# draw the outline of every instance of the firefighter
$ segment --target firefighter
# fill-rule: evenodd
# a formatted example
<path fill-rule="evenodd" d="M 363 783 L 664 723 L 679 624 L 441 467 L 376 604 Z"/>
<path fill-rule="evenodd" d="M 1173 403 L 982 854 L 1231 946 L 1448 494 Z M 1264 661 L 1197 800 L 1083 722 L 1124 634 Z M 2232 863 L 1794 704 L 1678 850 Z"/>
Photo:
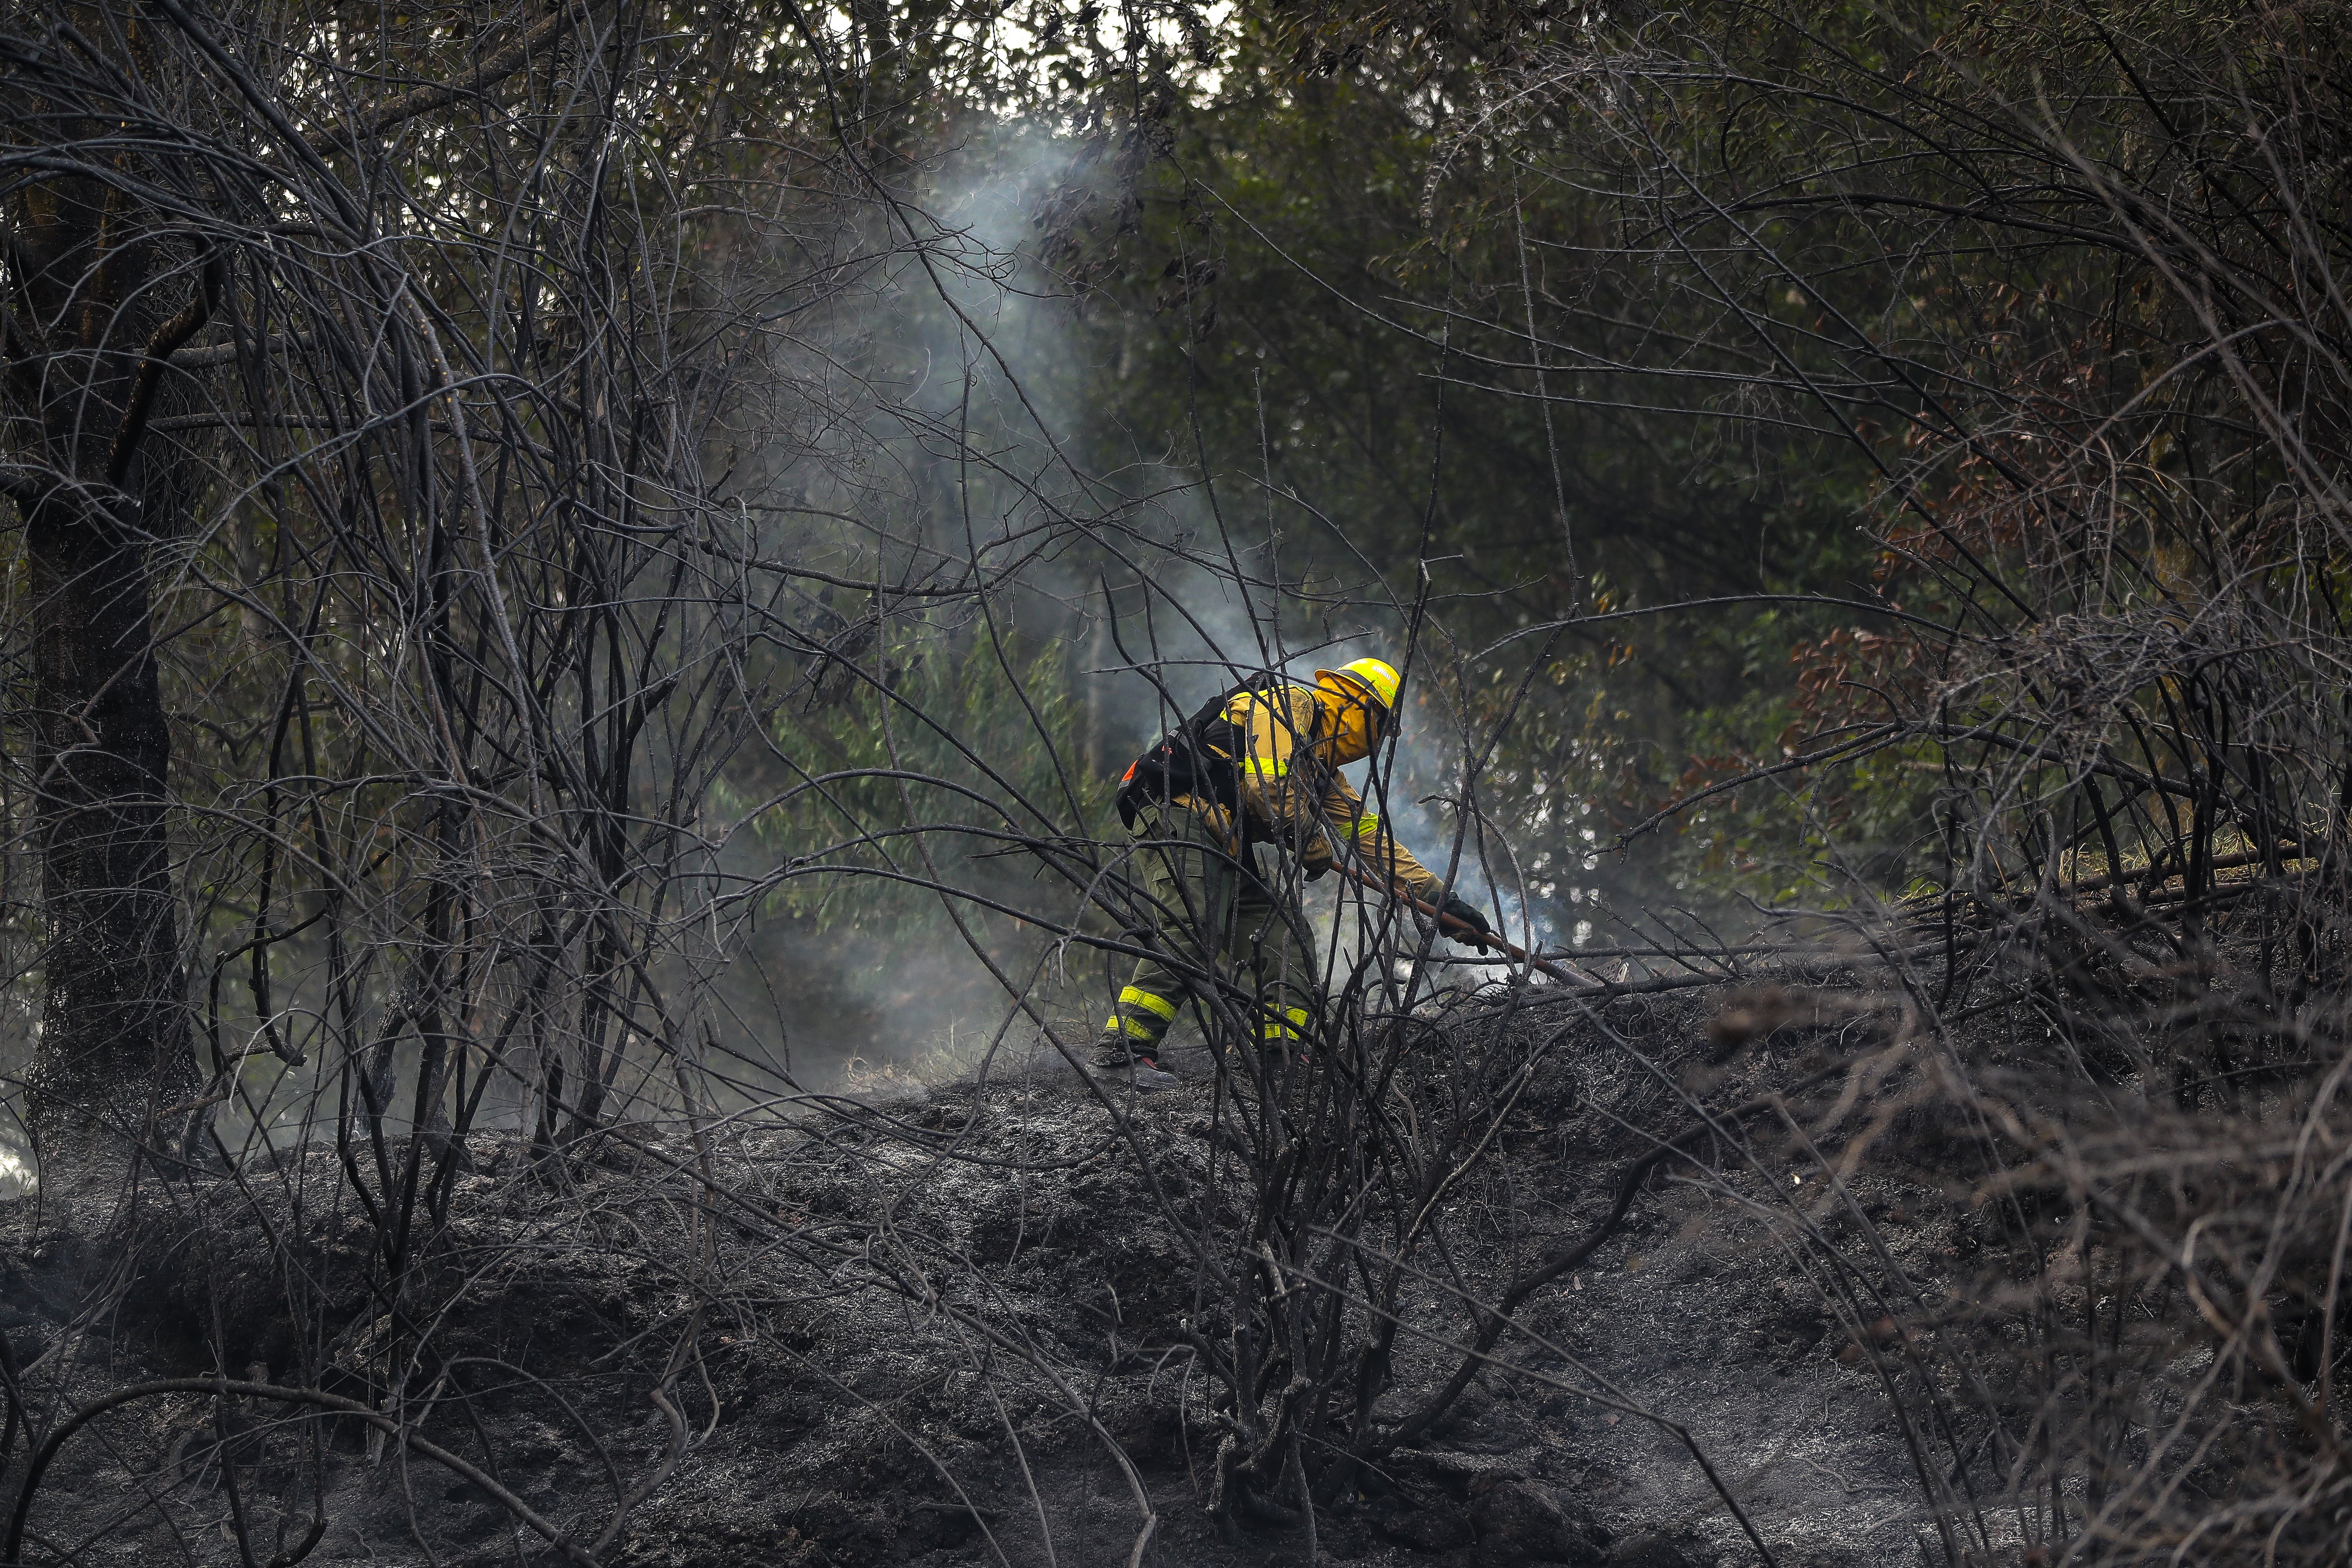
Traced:
<path fill-rule="evenodd" d="M 1344 841 L 1372 870 L 1469 927 L 1481 943 L 1494 933 L 1480 910 L 1451 891 L 1399 844 L 1338 770 L 1370 755 L 1393 723 L 1400 678 L 1391 665 L 1368 657 L 1336 670 L 1318 669 L 1312 685 L 1263 673 L 1219 696 L 1129 767 L 1117 800 L 1122 820 L 1138 841 L 1165 957 L 1144 957 L 1119 994 L 1092 1060 L 1097 1076 L 1119 1078 L 1145 1093 L 1177 1081 L 1160 1066 L 1160 1046 L 1192 985 L 1183 974 L 1219 976 L 1234 984 L 1263 1049 L 1297 1053 L 1318 1014 L 1319 994 L 1294 884 L 1280 889 L 1259 871 L 1257 847 L 1268 844 L 1315 880 L 1331 867 L 1336 841 Z"/>

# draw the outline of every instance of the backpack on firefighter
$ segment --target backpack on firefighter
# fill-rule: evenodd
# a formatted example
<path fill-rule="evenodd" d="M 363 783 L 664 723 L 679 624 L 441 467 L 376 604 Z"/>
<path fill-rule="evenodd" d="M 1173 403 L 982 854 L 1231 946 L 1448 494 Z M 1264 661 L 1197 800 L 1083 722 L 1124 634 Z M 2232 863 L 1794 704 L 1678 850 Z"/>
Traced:
<path fill-rule="evenodd" d="M 1235 823 L 1247 824 L 1238 759 L 1249 743 L 1246 730 L 1227 716 L 1233 704 L 1241 697 L 1277 690 L 1289 682 L 1273 671 L 1256 671 L 1214 698 L 1134 761 L 1122 776 L 1115 803 L 1122 822 L 1131 832 L 1146 810 L 1186 796 L 1202 805 L 1223 805 Z"/>

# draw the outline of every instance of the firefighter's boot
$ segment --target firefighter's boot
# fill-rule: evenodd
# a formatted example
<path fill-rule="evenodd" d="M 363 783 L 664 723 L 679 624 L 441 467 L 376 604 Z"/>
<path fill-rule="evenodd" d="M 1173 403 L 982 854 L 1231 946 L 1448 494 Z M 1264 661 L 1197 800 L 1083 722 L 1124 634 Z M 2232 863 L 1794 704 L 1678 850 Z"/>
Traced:
<path fill-rule="evenodd" d="M 1121 990 L 1115 1011 L 1106 1023 L 1105 1031 L 1089 1062 L 1090 1071 L 1099 1079 L 1131 1085 L 1139 1094 L 1174 1087 L 1178 1079 L 1159 1066 L 1160 1046 L 1177 1012 L 1175 1001 L 1130 985 Z"/>

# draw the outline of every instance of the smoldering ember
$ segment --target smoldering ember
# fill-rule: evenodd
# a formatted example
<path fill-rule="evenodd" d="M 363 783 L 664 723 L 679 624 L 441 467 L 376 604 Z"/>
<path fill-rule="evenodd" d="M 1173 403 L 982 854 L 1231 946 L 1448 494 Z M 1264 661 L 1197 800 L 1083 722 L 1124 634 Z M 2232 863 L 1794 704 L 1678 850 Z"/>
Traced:
<path fill-rule="evenodd" d="M 2352 873 L 2352 9 L 2336 2 L 1655 5 L 1272 0 L 21 0 L 0 10 L 0 1568 L 596 1565 L 605 1568 L 2132 1568 L 2352 1563 L 2352 1121 L 2347 908 Z"/>

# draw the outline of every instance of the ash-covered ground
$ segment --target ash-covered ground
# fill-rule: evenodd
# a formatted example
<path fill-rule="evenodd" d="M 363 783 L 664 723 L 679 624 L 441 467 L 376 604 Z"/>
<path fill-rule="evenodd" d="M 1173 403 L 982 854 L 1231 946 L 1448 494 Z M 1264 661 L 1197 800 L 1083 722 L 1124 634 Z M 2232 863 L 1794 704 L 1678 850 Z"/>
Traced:
<path fill-rule="evenodd" d="M 488 1143 L 447 1194 L 445 1224 L 419 1223 L 394 1290 L 385 1247 L 333 1149 L 110 1194 L 17 1200 L 0 1211 L 4 1324 L 37 1423 L 145 1382 L 219 1375 L 399 1408 L 393 1430 L 264 1398 L 165 1389 L 131 1397 L 64 1440 L 23 1505 L 23 1562 L 260 1563 L 291 1552 L 325 1519 L 308 1562 L 458 1564 L 561 1560 L 517 1515 L 520 1503 L 598 1563 L 654 1565 L 1129 1563 L 1172 1564 L 1307 1563 L 1304 1521 L 1258 1520 L 1221 1534 L 1202 1507 L 1217 1433 L 1187 1331 L 1201 1277 L 1178 1221 L 1217 1234 L 1243 1222 L 1205 1055 L 1177 1054 L 1185 1088 L 1129 1102 L 1125 1128 L 1056 1057 L 1042 1054 L 974 1081 L 817 1102 L 717 1125 L 699 1144 L 676 1129 L 625 1128 L 557 1169 Z M 1918 1280 L 1953 1280 L 1973 1250 L 1965 1183 L 1897 1121 L 1878 1135 L 1879 1158 L 1832 1183 L 1791 1123 L 1736 1154 L 1664 1163 L 1591 1261 L 1531 1300 L 1489 1369 L 1421 1446 L 1388 1457 L 1313 1521 L 1318 1560 L 1372 1564 L 1736 1564 L 1760 1559 L 1721 1493 L 1789 1568 L 1917 1561 L 1926 1491 L 1889 1390 L 1932 1300 L 1891 1305 L 1822 1272 L 1822 1237 Z M 1473 1026 L 1464 1052 L 1543 1050 L 1476 1173 L 1445 1192 L 1447 1253 L 1408 1305 L 1390 1408 L 1406 1409 L 1457 1363 L 1467 1306 L 1605 1214 L 1628 1163 L 1694 1124 L 1685 1096 L 1720 1106 L 1814 1073 L 1864 1009 L 1766 1016 L 1726 1050 L 1722 994 L 1685 993 L 1581 1008 L 1550 1000 Z M 1845 1069 L 1822 1089 L 1849 1124 L 1894 1092 L 1889 1080 Z M 16 1439 L 0 1494 L 19 1497 L 29 1450 Z M 405 1441 L 412 1435 L 475 1468 L 476 1479 Z"/>

